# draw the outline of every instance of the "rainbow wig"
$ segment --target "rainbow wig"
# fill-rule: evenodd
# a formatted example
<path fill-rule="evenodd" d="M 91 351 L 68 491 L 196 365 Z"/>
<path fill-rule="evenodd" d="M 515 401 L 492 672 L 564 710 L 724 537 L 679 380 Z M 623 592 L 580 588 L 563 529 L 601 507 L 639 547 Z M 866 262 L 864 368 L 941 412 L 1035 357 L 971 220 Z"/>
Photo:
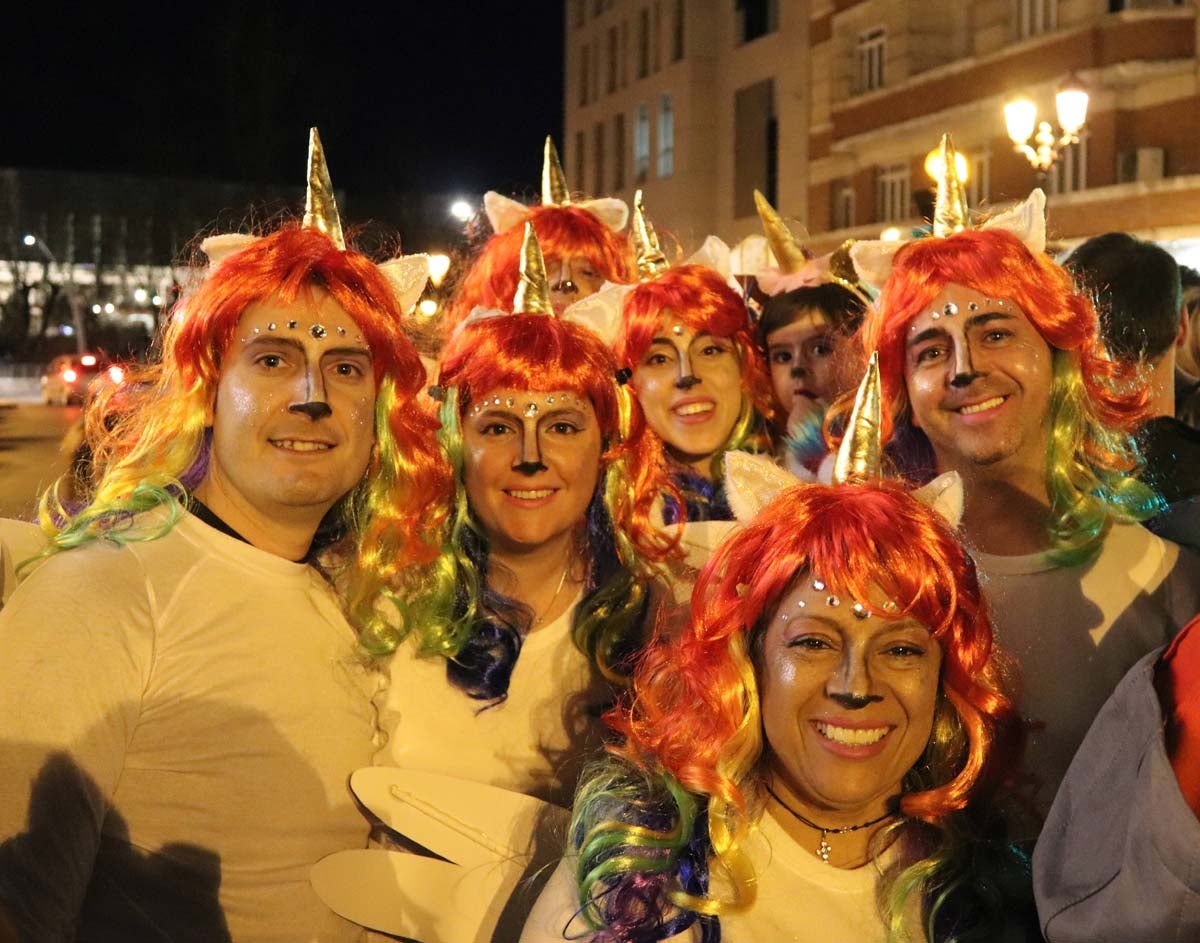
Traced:
<path fill-rule="evenodd" d="M 672 492 L 659 440 L 650 432 L 635 401 L 616 380 L 616 367 L 609 350 L 589 329 L 551 316 L 521 314 L 490 317 L 465 325 L 444 350 L 439 384 L 447 393 L 442 409 L 442 444 L 456 477 L 457 487 L 443 551 L 426 580 L 422 619 L 415 621 L 416 643 L 423 654 L 446 656 L 449 680 L 473 698 L 495 702 L 505 697 L 511 673 L 533 616 L 524 606 L 495 592 L 487 584 L 488 542 L 473 517 L 465 489 L 461 424 L 472 404 L 501 388 L 540 392 L 568 391 L 592 402 L 603 438 L 602 473 L 586 515 L 587 572 L 584 599 L 574 612 L 573 637 L 576 645 L 606 678 L 624 683 L 631 670 L 630 659 L 642 645 L 651 581 L 661 564 L 678 555 L 678 537 L 667 534 L 653 524 L 651 510 L 657 495 Z M 399 633 L 388 641 L 393 648 L 405 637 Z"/>
<path fill-rule="evenodd" d="M 195 290 L 176 305 L 163 336 L 161 359 L 133 373 L 118 391 L 98 400 L 87 416 L 87 434 L 98 474 L 82 508 L 64 508 L 52 487 L 41 499 L 41 524 L 57 552 L 102 538 L 119 542 L 157 538 L 172 527 L 189 490 L 199 484 L 207 470 L 210 437 L 205 412 L 215 399 L 223 356 L 235 339 L 239 319 L 250 304 L 272 298 L 288 304 L 309 288 L 321 287 L 354 318 L 372 352 L 376 386 L 375 445 L 364 479 L 327 514 L 321 531 L 334 534 L 322 557 L 345 594 L 348 615 L 370 648 L 372 636 L 386 632 L 381 600 L 391 596 L 404 568 L 436 557 L 440 521 L 425 509 L 443 506 L 450 489 L 449 471 L 435 443 L 436 423 L 419 409 L 414 398 L 426 379 L 417 353 L 401 332 L 401 313 L 387 278 L 371 260 L 357 252 L 340 250 L 324 232 L 292 224 L 256 241 L 222 261 Z M 158 507 L 167 509 L 162 526 L 151 533 L 130 527 L 132 515 Z"/>
<path fill-rule="evenodd" d="M 918 435 L 907 420 L 908 408 L 904 381 L 905 340 L 910 323 L 950 282 L 963 285 L 994 298 L 1004 298 L 1017 304 L 1053 350 L 1053 379 L 1049 421 L 1051 432 L 1046 461 L 1048 493 L 1051 499 L 1053 559 L 1062 566 L 1082 563 L 1094 556 L 1113 521 L 1136 522 L 1158 513 L 1161 503 L 1151 489 L 1133 477 L 1141 462 L 1132 433 L 1147 416 L 1149 391 L 1138 379 L 1137 367 L 1112 360 L 1104 349 L 1093 304 L 1077 290 L 1066 271 L 1044 255 L 1032 253 L 1016 236 L 1001 230 L 967 230 L 945 238 L 923 238 L 907 244 L 895 254 L 892 273 L 882 293 L 875 316 L 867 320 L 866 350 L 878 349 L 886 426 L 903 423 L 905 435 Z"/>
<path fill-rule="evenodd" d="M 870 601 L 876 586 L 899 610 L 891 615 L 866 602 L 872 613 L 888 618 L 911 617 L 928 627 L 942 649 L 941 689 L 929 746 L 905 779 L 898 809 L 907 817 L 891 827 L 901 853 L 899 863 L 886 874 L 880 900 L 893 939 L 899 939 L 906 902 L 913 892 L 920 894 L 931 941 L 947 938 L 932 931 L 966 909 L 987 923 L 1004 915 L 994 884 L 972 870 L 982 858 L 979 846 L 966 840 L 965 816 L 993 792 L 1020 756 L 1020 729 L 1014 706 L 1002 691 L 999 664 L 973 564 L 941 518 L 893 482 L 874 485 L 799 485 L 786 491 L 716 552 L 695 583 L 690 623 L 678 639 L 648 649 L 636 673 L 629 703 L 607 715 L 625 743 L 578 787 L 572 829 L 583 918 L 615 940 L 652 940 L 701 916 L 712 926 L 711 916 L 753 904 L 756 884 L 743 844 L 761 809 L 759 786 L 765 752 L 756 673 L 762 639 L 779 601 L 805 574 L 817 574 L 841 597 Z M 705 891 L 707 867 L 717 868 L 728 877 L 733 897 L 721 900 Z M 973 895 L 968 905 L 954 895 Z"/>
<path fill-rule="evenodd" d="M 444 325 L 447 339 L 475 307 L 495 310 L 510 311 L 519 277 L 519 262 L 525 220 L 532 223 L 549 272 L 559 261 L 582 257 L 590 262 L 599 276 L 612 283 L 624 283 L 630 280 L 632 269 L 628 247 L 624 239 L 605 225 L 596 215 L 578 206 L 531 206 L 527 217 L 489 239 L 471 264 L 447 310 Z"/>
<path fill-rule="evenodd" d="M 769 375 L 743 300 L 714 269 L 700 265 L 683 265 L 667 270 L 663 275 L 638 285 L 625 297 L 620 334 L 614 346 L 618 365 L 635 370 L 648 351 L 665 315 L 672 314 L 695 331 L 732 340 L 741 366 L 744 391 L 742 409 L 729 439 L 713 459 L 713 480 L 721 480 L 723 452 L 731 450 L 770 451 L 767 429 L 774 409 Z"/>

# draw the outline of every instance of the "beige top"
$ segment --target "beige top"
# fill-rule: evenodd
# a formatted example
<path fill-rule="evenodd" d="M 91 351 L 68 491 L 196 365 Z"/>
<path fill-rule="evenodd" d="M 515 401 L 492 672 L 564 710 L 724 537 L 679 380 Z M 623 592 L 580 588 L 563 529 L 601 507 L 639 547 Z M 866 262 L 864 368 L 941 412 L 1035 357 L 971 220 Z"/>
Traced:
<path fill-rule="evenodd" d="M 370 760 L 374 720 L 369 697 L 373 682 L 357 655 L 355 637 L 327 583 L 312 568 L 265 553 L 185 515 L 165 537 L 121 546 L 100 542 L 55 555 L 20 585 L 0 616 L 0 842 L 19 835 L 29 851 L 22 864 L 0 868 L 0 896 L 11 899 L 22 874 L 40 893 L 16 892 L 29 906 L 30 939 L 74 940 L 77 917 L 81 936 L 143 940 L 152 922 L 166 937 L 271 941 L 350 941 L 361 931 L 324 908 L 309 885 L 308 871 L 325 854 L 366 844 L 368 827 L 352 802 L 345 782 L 352 771 Z"/>

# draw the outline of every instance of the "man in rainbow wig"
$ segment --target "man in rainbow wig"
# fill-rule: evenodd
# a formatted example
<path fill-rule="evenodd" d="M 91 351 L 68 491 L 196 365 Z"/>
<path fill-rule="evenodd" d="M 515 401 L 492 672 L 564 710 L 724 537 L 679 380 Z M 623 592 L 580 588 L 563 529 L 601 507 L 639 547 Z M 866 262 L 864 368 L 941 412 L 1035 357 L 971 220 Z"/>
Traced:
<path fill-rule="evenodd" d="M 352 940 L 359 931 L 324 908 L 308 884 L 311 865 L 330 852 L 366 843 L 367 829 L 344 784 L 349 772 L 371 760 L 375 723 L 369 700 L 375 679 L 359 656 L 359 635 L 381 630 L 373 620 L 406 563 L 431 556 L 432 542 L 406 509 L 437 504 L 446 485 L 428 419 L 413 401 L 425 380 L 416 352 L 400 333 L 401 312 L 423 285 L 419 258 L 376 265 L 344 243 L 316 129 L 310 138 L 308 199 L 304 221 L 261 238 L 226 236 L 205 241 L 211 272 L 176 309 L 164 336 L 162 358 L 89 417 L 97 467 L 83 507 L 63 507 L 49 492 L 41 510 L 52 550 L 9 600 L 0 618 L 0 923 L 6 914 L 22 940 Z"/>
<path fill-rule="evenodd" d="M 985 578 L 1000 645 L 1017 659 L 1023 679 L 1021 709 L 1033 727 L 1027 758 L 1031 800 L 1044 813 L 1091 721 L 1127 670 L 1149 651 L 1165 643 L 1200 609 L 1200 559 L 1134 525 L 1159 510 L 1158 497 L 1136 478 L 1140 460 L 1131 434 L 1146 415 L 1148 395 L 1132 371 L 1107 357 L 1094 309 L 1063 269 L 1045 255 L 1044 195 L 1038 189 L 1021 205 L 972 229 L 947 135 L 931 236 L 906 243 L 858 242 L 850 252 L 863 281 L 883 290 L 867 329 L 867 348 L 879 351 L 884 398 L 895 435 L 892 453 L 912 463 L 901 471 L 918 478 L 936 471 L 958 470 L 965 483 L 964 536 Z"/>

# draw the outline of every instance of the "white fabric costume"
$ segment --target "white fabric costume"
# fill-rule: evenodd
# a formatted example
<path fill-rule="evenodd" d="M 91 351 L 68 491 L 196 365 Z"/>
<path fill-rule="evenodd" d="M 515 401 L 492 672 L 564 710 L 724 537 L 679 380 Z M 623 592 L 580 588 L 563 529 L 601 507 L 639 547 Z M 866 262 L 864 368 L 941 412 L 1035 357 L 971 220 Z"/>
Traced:
<path fill-rule="evenodd" d="M 523 643 L 510 680 L 507 698 L 495 706 L 472 698 L 449 681 L 444 657 L 421 658 L 412 640 L 405 641 L 391 659 L 389 688 L 379 700 L 380 724 L 390 737 L 375 757 L 376 764 L 451 775 L 532 796 L 569 808 L 581 765 L 599 746 L 602 723 L 598 714 L 613 701 L 614 694 L 606 684 L 597 681 L 585 655 L 572 643 L 571 628 L 575 603 L 560 618 L 529 633 Z"/>
<path fill-rule="evenodd" d="M 78 929 L 86 938 L 269 941 L 356 940 L 362 931 L 324 908 L 309 885 L 309 870 L 322 855 L 366 844 L 368 828 L 345 787 L 350 771 L 369 761 L 375 729 L 370 697 L 375 681 L 356 653 L 356 639 L 328 585 L 314 569 L 265 553 L 186 515 L 161 538 L 124 545 L 99 542 L 52 557 L 22 584 L 0 616 L 0 897 L 37 941 L 73 940 Z M 153 511 L 136 522 L 146 524 L 162 513 Z"/>
<path fill-rule="evenodd" d="M 856 869 L 841 869 L 829 866 L 798 845 L 769 814 L 763 814 L 749 840 L 748 849 L 758 880 L 758 898 L 749 910 L 720 917 L 722 943 L 883 943 L 888 938 L 875 899 L 878 871 L 873 863 Z M 530 914 L 519 943 L 563 943 L 564 939 L 591 940 L 581 919 L 572 919 L 579 906 L 574 874 L 575 858 L 564 859 Z M 699 924 L 671 939 L 699 941 Z M 925 941 L 917 917 L 910 942 Z"/>
<path fill-rule="evenodd" d="M 1038 554 L 1005 557 L 974 553 L 994 621 L 996 644 L 1018 661 L 1021 677 L 1018 704 L 1023 716 L 1034 723 L 1025 755 L 1026 768 L 1036 780 L 1027 785 L 1039 812 L 1046 813 L 1080 743 L 1103 705 L 1127 671 L 1148 652 L 1168 642 L 1200 609 L 1200 558 L 1137 525 L 1113 525 L 1095 562 L 1080 567 L 1055 567 Z"/>

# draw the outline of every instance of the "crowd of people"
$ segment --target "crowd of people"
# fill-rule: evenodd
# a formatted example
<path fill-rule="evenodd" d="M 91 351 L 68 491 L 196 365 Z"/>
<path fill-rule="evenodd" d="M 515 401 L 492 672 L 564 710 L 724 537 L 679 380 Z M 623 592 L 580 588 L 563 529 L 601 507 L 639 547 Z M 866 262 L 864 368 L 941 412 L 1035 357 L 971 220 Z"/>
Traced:
<path fill-rule="evenodd" d="M 424 256 L 370 259 L 346 240 L 316 129 L 311 133 L 304 217 L 268 232 L 212 235 L 167 320 L 156 359 L 87 405 L 89 463 L 43 494 L 37 523 L 0 520 L 0 941 L 329 941 L 392 937 L 425 941 L 798 941 L 925 943 L 1200 940 L 1200 277 L 1157 246 L 1120 232 L 1090 238 L 1058 262 L 1048 247 L 1042 191 L 996 216 L 968 209 L 947 136 L 933 219 L 909 241 L 853 241 L 816 256 L 759 193 L 759 270 L 736 271 L 739 253 L 711 235 L 690 258 L 666 248 L 641 199 L 573 198 L 547 138 L 539 206 L 490 192 L 483 200 L 492 235 L 465 260 L 432 357 L 412 312 L 427 283 Z"/>

